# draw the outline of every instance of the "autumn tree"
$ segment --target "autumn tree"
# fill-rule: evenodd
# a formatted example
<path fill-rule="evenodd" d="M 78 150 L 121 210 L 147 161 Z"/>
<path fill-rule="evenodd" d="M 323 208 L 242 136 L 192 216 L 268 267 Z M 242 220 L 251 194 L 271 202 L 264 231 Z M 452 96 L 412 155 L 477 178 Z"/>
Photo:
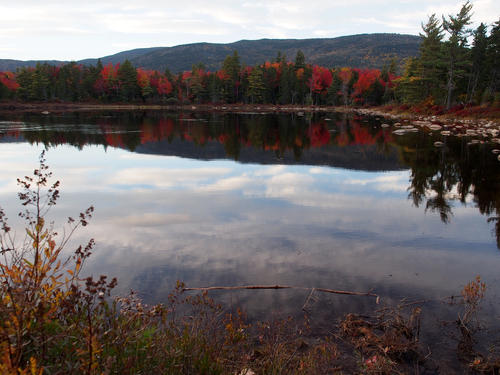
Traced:
<path fill-rule="evenodd" d="M 14 97 L 15 93 L 19 87 L 19 85 L 16 80 L 14 73 L 10 72 L 0 72 L 0 99 L 10 99 Z"/>
<path fill-rule="evenodd" d="M 408 58 L 406 62 L 404 72 L 402 76 L 396 80 L 397 86 L 395 89 L 395 96 L 398 101 L 407 104 L 414 104 L 423 100 L 425 97 L 422 90 L 422 79 L 420 75 L 422 71 L 420 64 L 420 60 L 417 58 Z"/>

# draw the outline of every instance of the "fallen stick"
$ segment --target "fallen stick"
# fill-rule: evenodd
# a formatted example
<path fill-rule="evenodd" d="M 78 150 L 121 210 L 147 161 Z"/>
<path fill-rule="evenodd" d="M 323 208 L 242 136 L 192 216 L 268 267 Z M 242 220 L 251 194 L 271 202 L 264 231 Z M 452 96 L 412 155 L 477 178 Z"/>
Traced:
<path fill-rule="evenodd" d="M 314 288 L 293 286 L 283 285 L 247 285 L 245 286 L 217 286 L 209 287 L 187 288 L 183 288 L 183 291 L 200 291 L 223 290 L 232 290 L 255 289 L 295 289 L 315 291 L 327 293 L 347 295 L 365 296 L 376 297 L 378 303 L 380 298 L 377 294 L 370 292 L 360 292 L 350 291 L 338 290 L 323 288 Z"/>
<path fill-rule="evenodd" d="M 315 289 L 316 288 L 312 288 L 302 308 L 302 310 L 307 312 L 307 309 L 306 308 L 314 293 Z"/>

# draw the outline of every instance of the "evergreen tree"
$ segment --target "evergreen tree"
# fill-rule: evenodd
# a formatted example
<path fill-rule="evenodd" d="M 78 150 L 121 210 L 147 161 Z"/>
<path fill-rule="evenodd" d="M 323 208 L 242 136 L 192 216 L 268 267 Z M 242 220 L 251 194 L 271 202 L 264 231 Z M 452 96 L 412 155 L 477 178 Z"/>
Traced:
<path fill-rule="evenodd" d="M 467 88 L 467 103 L 475 102 L 479 102 L 481 94 L 484 92 L 487 82 L 487 61 L 486 56 L 488 44 L 488 39 L 486 34 L 487 28 L 485 24 L 481 23 L 473 33 L 474 37 L 471 54 L 472 65 Z"/>
<path fill-rule="evenodd" d="M 296 70 L 305 68 L 306 64 L 305 63 L 305 57 L 304 53 L 300 50 L 298 50 L 296 54 L 295 61 L 295 68 Z"/>
<path fill-rule="evenodd" d="M 252 70 L 248 78 L 249 83 L 248 90 L 248 94 L 249 98 L 252 103 L 263 103 L 264 97 L 266 91 L 266 87 L 264 83 L 264 72 L 260 66 L 255 66 Z"/>
<path fill-rule="evenodd" d="M 495 101 L 495 95 L 497 95 L 500 90 L 500 19 L 493 24 L 490 34 L 488 38 L 487 57 L 487 62 L 489 69 L 489 77 L 487 83 L 487 100 Z M 496 98 L 497 103 L 500 102 L 500 98 Z"/>
<path fill-rule="evenodd" d="M 339 91 L 340 93 L 342 89 L 342 81 L 339 76 L 337 68 L 333 73 L 333 78 L 332 83 L 328 89 L 327 92 L 327 104 L 336 106 L 338 105 L 342 105 L 342 95 L 339 95 Z"/>
<path fill-rule="evenodd" d="M 118 69 L 117 75 L 119 82 L 119 87 L 120 99 L 127 101 L 132 101 L 138 97 L 140 92 L 140 88 L 137 82 L 137 73 L 136 69 L 129 60 L 125 60 L 125 61 Z"/>
<path fill-rule="evenodd" d="M 443 27 L 445 31 L 449 33 L 449 38 L 445 45 L 445 50 L 447 62 L 446 109 L 450 108 L 453 100 L 455 87 L 459 86 L 458 81 L 465 76 L 465 69 L 469 63 L 467 48 L 467 38 L 469 35 L 469 30 L 465 28 L 471 23 L 471 16 L 472 5 L 468 0 L 462 7 L 459 13 L 455 16 L 449 15 L 447 19 L 443 17 Z"/>
<path fill-rule="evenodd" d="M 291 88 L 290 86 L 292 79 L 292 77 L 295 73 L 291 66 L 285 63 L 287 62 L 282 62 L 282 68 L 279 85 L 279 97 L 278 99 L 280 104 L 288 104 L 292 102 Z"/>
<path fill-rule="evenodd" d="M 25 67 L 21 67 L 23 68 L 18 69 L 16 75 L 16 79 L 19 86 L 17 93 L 18 98 L 25 101 L 34 99 L 31 94 L 32 91 L 31 88 L 33 84 L 34 73 L 34 69 Z"/>
<path fill-rule="evenodd" d="M 418 75 L 420 76 L 424 98 L 431 96 L 435 99 L 443 96 L 442 89 L 444 85 L 445 72 L 443 64 L 443 53 L 442 49 L 443 29 L 438 19 L 433 13 L 429 18 L 426 24 L 422 24 L 423 33 L 419 34 L 422 39 L 420 47 L 420 53 L 419 64 L 421 70 Z"/>
<path fill-rule="evenodd" d="M 397 81 L 397 85 L 395 92 L 396 99 L 400 102 L 408 104 L 415 104 L 425 99 L 422 89 L 422 80 L 420 76 L 421 69 L 419 59 L 415 58 L 409 58 L 406 63 L 404 74 Z"/>
<path fill-rule="evenodd" d="M 205 66 L 203 63 L 199 63 L 192 66 L 191 79 L 191 84 L 190 84 L 192 96 L 193 96 L 193 101 L 197 103 L 201 103 L 208 100 L 208 92 L 206 83 Z"/>
<path fill-rule="evenodd" d="M 239 86 L 240 84 L 239 79 L 239 75 L 241 67 L 240 63 L 240 59 L 237 51 L 235 50 L 232 56 L 228 55 L 224 60 L 222 68 L 229 78 L 226 81 L 225 90 L 226 94 L 226 98 L 229 103 L 236 103 L 239 99 Z"/>

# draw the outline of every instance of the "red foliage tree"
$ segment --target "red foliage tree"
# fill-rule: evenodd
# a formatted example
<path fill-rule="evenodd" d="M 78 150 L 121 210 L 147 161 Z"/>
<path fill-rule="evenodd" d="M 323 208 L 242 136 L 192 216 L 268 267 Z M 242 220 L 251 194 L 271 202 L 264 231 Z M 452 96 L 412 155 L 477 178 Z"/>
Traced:
<path fill-rule="evenodd" d="M 16 91 L 19 87 L 19 85 L 16 80 L 15 74 L 11 72 L 0 72 L 0 83 L 4 85 L 8 89 L 12 91 Z"/>

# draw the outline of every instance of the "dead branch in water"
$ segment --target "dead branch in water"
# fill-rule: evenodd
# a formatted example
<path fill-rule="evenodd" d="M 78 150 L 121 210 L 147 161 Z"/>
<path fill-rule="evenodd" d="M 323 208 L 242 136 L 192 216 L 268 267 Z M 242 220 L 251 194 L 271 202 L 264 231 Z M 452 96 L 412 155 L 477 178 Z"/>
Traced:
<path fill-rule="evenodd" d="M 338 290 L 323 288 L 317 288 L 303 287 L 284 285 L 247 285 L 245 286 L 216 286 L 210 287 L 188 288 L 183 288 L 183 291 L 200 291 L 223 290 L 232 290 L 255 289 L 294 289 L 314 291 L 322 292 L 327 293 L 347 295 L 364 296 L 377 297 L 377 303 L 379 303 L 380 298 L 377 294 L 370 292 L 362 292 L 350 291 Z"/>

